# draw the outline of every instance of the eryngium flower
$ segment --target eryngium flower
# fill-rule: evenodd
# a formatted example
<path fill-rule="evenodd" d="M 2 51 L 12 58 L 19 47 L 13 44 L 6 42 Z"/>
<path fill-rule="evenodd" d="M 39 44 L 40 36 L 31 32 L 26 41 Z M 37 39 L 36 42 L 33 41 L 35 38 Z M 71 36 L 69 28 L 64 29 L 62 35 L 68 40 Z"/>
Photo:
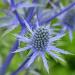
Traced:
<path fill-rule="evenodd" d="M 75 30 L 75 25 L 74 24 L 75 24 L 75 7 L 73 7 L 61 15 L 57 17 L 60 22 L 59 25 L 62 25 L 63 28 L 63 31 L 68 31 L 69 32 L 69 36 L 71 41 L 72 40 L 72 33 Z M 60 9 L 58 9 L 58 7 L 56 7 L 58 9 L 58 11 L 56 10 L 57 13 L 65 8 L 61 3 L 59 3 L 60 6 L 59 6 Z M 55 9 L 55 8 L 53 7 Z M 62 9 L 60 10 L 60 9 Z M 55 5 L 54 5 L 55 6 Z M 58 25 L 58 24 L 57 25 Z"/>
<path fill-rule="evenodd" d="M 42 59 L 45 67 L 48 73 L 49 71 L 49 70 L 46 58 L 45 57 L 46 52 L 47 53 L 53 57 L 54 59 L 58 59 L 59 60 L 64 61 L 62 58 L 57 55 L 58 54 L 54 52 L 56 52 L 64 54 L 71 54 L 68 52 L 58 48 L 53 45 L 53 42 L 61 38 L 66 34 L 62 33 L 64 34 L 60 33 L 62 34 L 58 34 L 53 37 L 52 36 L 54 33 L 52 29 L 47 25 L 39 26 L 39 25 L 37 22 L 36 29 L 32 30 L 26 20 L 24 20 L 25 23 L 31 35 L 30 37 L 27 37 L 26 34 L 24 38 L 24 36 L 16 35 L 15 36 L 21 41 L 27 43 L 27 46 L 23 48 L 20 48 L 13 52 L 11 53 L 14 53 L 28 50 L 32 50 L 33 54 L 27 62 L 27 64 L 26 62 L 24 66 L 25 68 L 25 69 L 30 67 L 30 66 L 38 56 L 41 56 Z"/>

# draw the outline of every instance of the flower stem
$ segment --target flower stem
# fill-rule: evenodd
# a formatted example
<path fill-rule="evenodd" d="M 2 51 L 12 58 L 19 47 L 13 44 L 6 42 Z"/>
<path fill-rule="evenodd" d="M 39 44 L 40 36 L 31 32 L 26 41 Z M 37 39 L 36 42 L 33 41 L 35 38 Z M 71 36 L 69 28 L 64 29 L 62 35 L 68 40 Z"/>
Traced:
<path fill-rule="evenodd" d="M 28 57 L 20 66 L 16 71 L 11 74 L 12 75 L 18 75 L 19 72 L 24 69 L 24 65 L 28 62 L 30 58 L 33 54 L 33 51 Z"/>
<path fill-rule="evenodd" d="M 59 16 L 69 10 L 73 7 L 75 6 L 75 2 L 71 4 L 67 7 L 52 17 L 49 18 L 41 22 L 40 25 L 43 25 L 44 23 L 48 23 L 55 18 Z"/>
<path fill-rule="evenodd" d="M 10 49 L 10 51 L 7 57 L 6 57 L 6 59 L 0 70 L 0 73 L 1 75 L 5 75 L 6 71 L 8 67 L 11 62 L 12 59 L 14 57 L 15 54 L 14 53 L 11 53 L 12 51 L 15 51 L 18 47 L 19 46 L 19 41 L 17 39 L 12 48 Z M 14 11 L 13 12 L 17 18 L 22 28 L 21 28 L 21 32 L 19 33 L 20 35 L 24 35 L 26 30 L 25 30 L 26 28 L 25 28 L 25 25 L 18 13 L 16 10 Z M 35 12 L 33 12 L 34 11 L 34 8 L 29 9 L 30 12 L 29 12 L 28 17 L 25 19 L 29 22 L 31 21 L 31 19 L 34 14 L 33 13 Z M 14 0 L 11 0 L 11 6 L 14 6 Z M 33 0 L 33 2 L 37 2 L 37 0 Z M 33 14 L 33 15 L 32 14 Z"/>

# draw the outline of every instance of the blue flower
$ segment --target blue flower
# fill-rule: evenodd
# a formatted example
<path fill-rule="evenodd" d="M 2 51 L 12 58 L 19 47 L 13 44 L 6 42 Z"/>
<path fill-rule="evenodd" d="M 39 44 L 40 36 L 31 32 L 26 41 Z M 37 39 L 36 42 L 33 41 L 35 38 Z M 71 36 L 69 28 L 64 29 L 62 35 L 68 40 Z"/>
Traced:
<path fill-rule="evenodd" d="M 61 38 L 66 34 L 62 33 L 64 34 L 61 33 L 61 35 L 59 34 L 55 35 L 57 36 L 52 37 L 53 33 L 54 33 L 51 28 L 47 25 L 39 26 L 39 25 L 37 22 L 36 29 L 32 30 L 26 20 L 24 20 L 25 23 L 27 28 L 29 31 L 31 35 L 30 37 L 25 37 L 27 36 L 23 37 L 25 36 L 15 35 L 20 41 L 27 43 L 27 46 L 23 48 L 20 48 L 13 52 L 11 53 L 15 53 L 28 50 L 32 50 L 33 55 L 29 57 L 31 58 L 25 63 L 27 64 L 24 64 L 25 69 L 30 67 L 30 66 L 38 56 L 41 56 L 42 59 L 45 67 L 48 73 L 49 73 L 49 70 L 46 57 L 45 56 L 46 52 L 47 53 L 53 57 L 54 59 L 58 59 L 64 62 L 64 59 L 63 59 L 57 55 L 58 54 L 54 52 L 56 52 L 64 54 L 72 54 L 68 52 L 58 48 L 53 45 L 53 42 L 60 39 Z"/>
<path fill-rule="evenodd" d="M 63 29 L 62 29 L 63 31 L 68 31 L 69 32 L 69 36 L 71 41 L 72 41 L 72 32 L 75 31 L 75 25 L 74 24 L 75 24 L 75 7 L 73 7 L 70 9 L 69 10 L 62 14 L 57 17 L 59 21 L 59 23 L 56 24 L 56 25 L 62 25 Z M 57 13 L 65 8 L 61 3 L 59 3 L 60 6 L 59 6 L 60 9 L 58 9 L 58 7 L 56 7 L 56 11 L 55 12 Z M 55 9 L 55 5 L 53 4 L 53 7 Z M 59 10 L 57 11 L 57 9 Z M 62 9 L 60 10 L 60 9 Z"/>
<path fill-rule="evenodd" d="M 35 11 L 34 13 L 34 8 L 29 8 L 32 7 L 36 7 L 40 5 L 34 4 L 30 5 L 28 4 L 29 6 L 24 5 L 23 1 L 22 3 L 15 4 L 14 1 L 15 0 L 9 0 L 9 3 L 12 11 L 16 17 L 17 21 L 15 22 L 19 22 L 21 26 L 21 30 L 19 34 L 20 35 L 16 35 L 17 37 L 17 39 L 14 45 L 11 49 L 4 64 L 3 64 L 1 69 L 2 75 L 4 75 L 6 70 L 12 59 L 14 55 L 14 53 L 23 51 L 31 49 L 32 52 L 29 56 L 19 68 L 14 72 L 14 75 L 15 75 L 15 73 L 19 72 L 19 70 L 21 70 L 25 65 L 25 68 L 29 68 L 29 67 L 39 55 L 41 56 L 44 63 L 45 69 L 46 67 L 47 72 L 49 72 L 49 70 L 46 58 L 45 59 L 45 54 L 47 53 L 51 55 L 54 59 L 58 59 L 62 61 L 65 61 L 60 57 L 58 56 L 56 52 L 64 54 L 70 54 L 69 52 L 65 51 L 54 46 L 53 43 L 54 41 L 58 40 L 64 36 L 66 34 L 57 34 L 57 35 L 53 37 L 52 34 L 54 34 L 54 33 L 50 27 L 42 24 L 47 23 L 49 22 L 56 17 L 57 17 L 62 14 L 66 11 L 73 7 L 75 4 L 75 3 L 72 4 L 60 12 L 55 14 L 53 17 L 53 15 L 48 17 L 47 19 L 45 14 L 45 18 L 44 19 L 43 17 L 41 22 L 39 17 L 39 21 L 38 19 L 39 22 L 40 20 L 39 25 L 37 21 L 37 23 L 35 27 L 34 28 L 33 30 L 31 27 L 33 25 L 30 25 L 31 20 L 34 15 Z M 28 15 L 23 18 L 27 17 L 26 18 L 26 20 L 21 17 L 25 15 L 22 14 L 21 15 L 19 11 L 18 13 L 18 9 L 24 8 L 23 9 L 26 7 L 31 9 L 29 11 L 28 9 L 29 17 Z M 23 48 L 18 49 L 19 43 L 18 39 L 23 42 L 27 43 L 27 46 Z M 25 33 L 26 29 L 28 29 L 30 33 L 31 37 L 28 37 L 28 39 L 25 35 L 25 37 L 23 36 Z M 37 0 L 33 0 L 34 3 L 37 3 Z M 44 2 L 44 0 L 41 1 Z M 42 25 L 44 26 L 39 26 Z"/>

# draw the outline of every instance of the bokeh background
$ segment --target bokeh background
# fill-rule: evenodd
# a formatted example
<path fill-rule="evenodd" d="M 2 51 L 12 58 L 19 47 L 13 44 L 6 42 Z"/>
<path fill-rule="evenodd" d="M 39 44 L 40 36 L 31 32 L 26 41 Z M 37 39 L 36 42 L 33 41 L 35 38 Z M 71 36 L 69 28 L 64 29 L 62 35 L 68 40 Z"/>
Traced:
<path fill-rule="evenodd" d="M 55 61 L 52 57 L 48 56 L 47 56 L 49 67 L 49 72 L 50 70 L 49 74 L 47 73 L 45 69 L 43 64 L 41 63 L 43 63 L 40 57 L 35 60 L 35 61 L 31 66 L 29 69 L 24 70 L 18 74 L 21 75 L 75 75 L 75 55 L 62 55 L 61 58 L 62 56 L 65 60 L 65 63 L 60 61 Z M 17 33 L 19 33 L 21 28 L 19 25 L 18 27 L 6 35 L 4 37 L 3 35 L 7 29 L 8 28 L 3 27 L 5 28 L 0 28 L 0 67 L 1 67 L 5 60 L 10 50 L 16 39 L 12 34 Z M 60 47 L 60 48 L 68 51 L 74 54 L 75 54 L 75 32 L 73 32 L 73 37 L 72 41 L 70 41 L 68 33 L 65 34 L 67 35 L 63 37 L 63 38 L 56 42 L 56 46 Z M 10 73 L 17 69 L 22 62 L 26 59 L 28 52 L 27 50 L 26 52 L 18 53 L 15 54 L 14 58 L 13 58 L 11 63 L 7 69 L 6 75 L 10 75 Z M 9 7 L 8 3 L 5 3 L 4 5 L 3 0 L 0 0 L 0 18 L 6 15 L 1 11 L 4 10 L 5 10 L 9 8 Z M 69 4 L 73 1 L 69 0 L 62 0 L 59 2 L 63 3 L 64 6 L 70 5 Z M 26 45 L 22 43 L 21 47 L 22 46 Z M 53 22 L 55 22 L 54 19 Z"/>

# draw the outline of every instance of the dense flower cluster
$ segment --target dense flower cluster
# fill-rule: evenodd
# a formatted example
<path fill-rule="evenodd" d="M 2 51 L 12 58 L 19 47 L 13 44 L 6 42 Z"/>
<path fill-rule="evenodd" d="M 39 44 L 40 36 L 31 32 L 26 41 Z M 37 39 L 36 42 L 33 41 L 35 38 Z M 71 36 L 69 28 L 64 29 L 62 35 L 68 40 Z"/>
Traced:
<path fill-rule="evenodd" d="M 64 62 L 64 59 L 59 56 L 58 53 L 61 54 L 71 54 L 70 52 L 62 50 L 62 49 L 56 47 L 53 43 L 58 40 L 62 38 L 64 35 L 65 37 L 66 32 L 64 31 L 68 30 L 69 32 L 69 34 L 72 41 L 72 31 L 74 31 L 75 29 L 74 22 L 75 24 L 75 11 L 73 7 L 74 7 L 75 3 L 73 3 L 70 5 L 66 7 L 62 7 L 60 0 L 59 2 L 58 0 L 53 3 L 52 1 L 48 0 L 47 1 L 43 0 L 39 1 L 39 4 L 37 0 L 33 0 L 32 3 L 21 1 L 22 2 L 18 1 L 20 2 L 15 2 L 15 0 L 4 0 L 5 3 L 8 2 L 10 7 L 7 11 L 9 11 L 7 12 L 9 13 L 5 12 L 6 16 L 2 18 L 0 18 L 0 21 L 4 21 L 0 23 L 0 27 L 6 27 L 9 29 L 3 34 L 5 35 L 10 31 L 14 29 L 20 24 L 21 28 L 21 30 L 19 34 L 14 34 L 14 37 L 15 35 L 17 39 L 14 45 L 10 51 L 5 62 L 2 66 L 0 72 L 1 70 L 1 75 L 5 75 L 5 72 L 12 59 L 14 55 L 18 52 L 29 50 L 31 51 L 29 56 L 28 57 L 19 67 L 16 71 L 11 74 L 14 75 L 18 75 L 18 73 L 24 69 L 26 69 L 30 67 L 30 66 L 34 61 L 37 57 L 41 56 L 42 60 L 43 60 L 44 66 L 46 69 L 49 74 L 49 70 L 48 63 L 46 58 L 46 54 L 49 54 L 52 58 L 60 60 L 63 62 Z M 51 26 L 57 26 L 60 25 L 62 26 L 61 32 L 57 32 L 53 31 L 56 30 L 52 27 Z M 26 44 L 26 46 L 22 48 L 19 48 L 18 50 L 19 42 L 22 43 L 20 42 L 25 42 Z M 56 23 L 55 23 L 52 25 L 51 24 L 51 20 L 55 19 L 53 18 L 56 18 L 60 21 Z M 48 7 L 51 9 L 46 10 L 47 6 L 48 2 L 50 6 Z M 26 11 L 29 14 L 27 15 L 26 16 Z M 25 35 L 27 34 L 30 34 L 30 36 Z M 20 12 L 21 10 L 19 9 L 22 9 L 22 13 Z M 6 19 L 6 24 L 5 22 Z M 11 29 L 8 28 L 10 27 Z M 25 9 L 27 10 L 24 10 Z"/>

